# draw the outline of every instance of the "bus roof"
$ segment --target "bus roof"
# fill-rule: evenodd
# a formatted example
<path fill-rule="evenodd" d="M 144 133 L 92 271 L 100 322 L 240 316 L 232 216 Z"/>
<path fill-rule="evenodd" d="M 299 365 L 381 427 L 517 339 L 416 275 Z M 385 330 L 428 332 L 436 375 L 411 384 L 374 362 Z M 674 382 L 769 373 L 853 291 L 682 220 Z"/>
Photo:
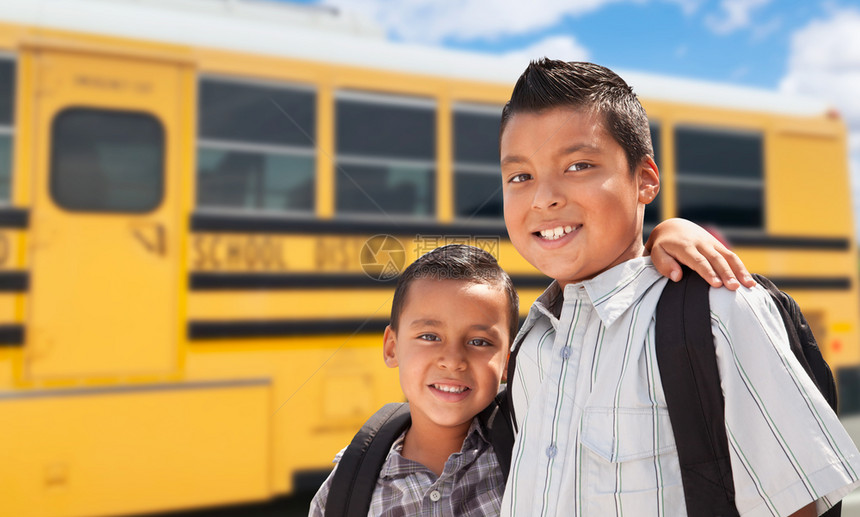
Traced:
<path fill-rule="evenodd" d="M 58 29 L 252 53 L 436 76 L 512 85 L 526 65 L 520 57 L 460 51 L 420 45 L 386 41 L 384 30 L 355 14 L 342 12 L 335 8 L 281 3 L 256 0 L 3 0 L 0 4 L 0 20 L 35 27 Z M 821 100 L 756 88 L 621 70 L 617 70 L 642 98 L 709 106 L 800 115 L 824 115 L 830 107 Z"/>

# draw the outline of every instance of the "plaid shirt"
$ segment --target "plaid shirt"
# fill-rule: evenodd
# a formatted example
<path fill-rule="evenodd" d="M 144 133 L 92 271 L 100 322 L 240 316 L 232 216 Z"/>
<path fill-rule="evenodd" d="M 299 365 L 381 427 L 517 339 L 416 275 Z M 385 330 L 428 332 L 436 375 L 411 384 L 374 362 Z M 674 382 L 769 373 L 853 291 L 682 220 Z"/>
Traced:
<path fill-rule="evenodd" d="M 499 516 L 504 486 L 503 476 L 493 449 L 476 417 L 475 417 L 460 452 L 450 455 L 439 478 L 431 470 L 419 463 L 403 457 L 401 453 L 405 437 L 405 432 L 394 442 L 383 466 L 373 495 L 368 515 L 389 517 L 408 516 L 470 517 L 477 516 Z M 334 469 L 311 502 L 309 517 L 323 517 L 330 486 L 334 473 Z M 343 451 L 335 457 L 335 462 L 339 461 Z"/>

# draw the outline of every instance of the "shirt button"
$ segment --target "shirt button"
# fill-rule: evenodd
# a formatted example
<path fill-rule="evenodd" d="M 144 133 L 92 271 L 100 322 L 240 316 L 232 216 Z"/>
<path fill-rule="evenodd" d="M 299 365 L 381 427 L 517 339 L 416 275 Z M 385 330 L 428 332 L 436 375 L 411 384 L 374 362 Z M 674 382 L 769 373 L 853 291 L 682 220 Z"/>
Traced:
<path fill-rule="evenodd" d="M 562 350 L 561 355 L 563 359 L 567 360 L 570 356 L 571 353 L 570 346 L 564 346 Z"/>
<path fill-rule="evenodd" d="M 553 444 L 546 449 L 546 453 L 549 458 L 553 458 L 557 453 L 557 447 Z"/>
<path fill-rule="evenodd" d="M 432 490 L 429 495 L 431 500 L 431 501 L 436 502 L 440 500 L 441 498 L 441 493 L 437 490 Z"/>

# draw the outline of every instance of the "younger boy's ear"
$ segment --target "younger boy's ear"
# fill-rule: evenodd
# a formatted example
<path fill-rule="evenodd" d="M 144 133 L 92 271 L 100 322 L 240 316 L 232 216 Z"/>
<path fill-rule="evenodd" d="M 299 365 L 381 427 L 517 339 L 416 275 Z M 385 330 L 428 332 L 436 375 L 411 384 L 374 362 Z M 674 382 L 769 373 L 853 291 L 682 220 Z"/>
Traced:
<path fill-rule="evenodd" d="M 383 354 L 386 365 L 391 368 L 394 368 L 398 366 L 395 350 L 396 340 L 396 333 L 389 324 L 385 329 L 383 337 Z"/>
<path fill-rule="evenodd" d="M 651 156 L 646 156 L 641 163 L 637 172 L 639 192 L 639 201 L 644 204 L 649 204 L 655 199 L 660 189 L 659 169 Z"/>

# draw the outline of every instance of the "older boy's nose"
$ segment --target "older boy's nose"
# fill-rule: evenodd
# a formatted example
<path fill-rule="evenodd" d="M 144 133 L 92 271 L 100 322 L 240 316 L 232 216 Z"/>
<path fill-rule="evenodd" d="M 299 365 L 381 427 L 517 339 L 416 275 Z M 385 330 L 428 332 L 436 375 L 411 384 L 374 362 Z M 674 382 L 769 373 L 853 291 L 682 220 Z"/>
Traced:
<path fill-rule="evenodd" d="M 533 201 L 533 208 L 538 209 L 545 209 L 563 206 L 565 200 L 563 192 L 557 182 L 551 181 L 540 181 L 535 187 Z"/>

